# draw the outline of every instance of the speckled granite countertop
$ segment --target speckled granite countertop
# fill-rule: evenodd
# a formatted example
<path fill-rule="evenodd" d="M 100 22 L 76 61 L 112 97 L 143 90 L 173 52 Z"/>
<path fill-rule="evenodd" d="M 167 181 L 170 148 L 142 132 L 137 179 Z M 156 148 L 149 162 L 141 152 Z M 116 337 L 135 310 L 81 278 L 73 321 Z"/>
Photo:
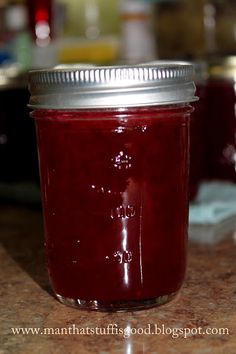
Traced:
<path fill-rule="evenodd" d="M 104 354 L 163 354 L 167 353 L 194 354 L 236 354 L 236 243 L 232 234 L 225 239 L 215 246 L 189 245 L 189 254 L 188 269 L 185 283 L 177 298 L 171 302 L 163 306 L 144 311 L 123 313 L 102 313 L 82 311 L 64 306 L 57 302 L 52 295 L 44 266 L 42 220 L 41 211 L 9 207 L 0 207 L 0 238 L 1 242 L 0 253 L 0 323 L 1 333 L 0 354 L 10 353 L 19 354 L 91 354 L 95 353 Z M 113 323 L 113 328 L 132 328 L 134 332 L 146 330 L 146 334 L 135 334 L 128 336 L 112 334 L 76 334 L 78 329 L 83 332 L 88 327 L 100 330 L 106 328 Z M 210 328 L 215 332 L 225 328 L 224 333 L 211 335 L 195 334 L 173 338 L 174 328 L 190 329 L 194 332 L 200 326 L 204 331 Z M 38 328 L 41 332 L 46 328 L 54 329 L 54 334 L 37 334 L 14 335 L 11 328 Z M 172 334 L 149 334 L 150 327 L 152 331 L 160 327 L 163 332 Z M 62 328 L 67 328 L 68 333 L 57 332 Z"/>

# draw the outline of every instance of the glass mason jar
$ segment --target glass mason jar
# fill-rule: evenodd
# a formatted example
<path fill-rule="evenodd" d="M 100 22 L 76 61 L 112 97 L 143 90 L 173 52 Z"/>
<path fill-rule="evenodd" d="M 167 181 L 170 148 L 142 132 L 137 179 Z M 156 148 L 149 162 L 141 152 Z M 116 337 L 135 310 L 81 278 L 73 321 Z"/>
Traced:
<path fill-rule="evenodd" d="M 114 67 L 78 66 L 59 67 L 51 70 L 32 71 L 29 76 L 29 85 L 31 93 L 30 107 L 34 109 L 31 115 L 35 119 L 37 131 L 44 213 L 47 263 L 51 283 L 57 298 L 63 303 L 80 308 L 103 310 L 119 310 L 140 309 L 164 303 L 172 298 L 182 285 L 185 272 L 188 211 L 189 118 L 192 110 L 189 102 L 194 101 L 195 86 L 192 80 L 194 68 L 188 63 L 155 62 L 147 64 Z"/>
<path fill-rule="evenodd" d="M 236 143 L 235 139 L 236 127 L 235 116 L 236 98 L 236 56 L 230 56 L 228 57 L 223 57 L 215 58 L 209 62 L 209 77 L 207 81 L 206 92 L 206 117 L 204 125 L 205 139 L 205 153 L 206 161 L 205 165 L 206 177 L 211 180 L 226 180 L 236 182 Z"/>

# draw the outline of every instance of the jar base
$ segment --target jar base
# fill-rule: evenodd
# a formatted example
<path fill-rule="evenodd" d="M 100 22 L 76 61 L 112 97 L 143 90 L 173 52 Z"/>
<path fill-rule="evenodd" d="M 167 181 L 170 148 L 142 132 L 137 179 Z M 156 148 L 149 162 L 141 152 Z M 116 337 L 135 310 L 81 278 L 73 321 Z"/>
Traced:
<path fill-rule="evenodd" d="M 169 294 L 160 296 L 155 298 L 139 300 L 116 301 L 114 302 L 95 300 L 87 300 L 75 299 L 66 297 L 56 294 L 56 298 L 63 304 L 76 308 L 81 309 L 88 310 L 112 312 L 122 312 L 146 309 L 164 304 L 172 300 L 176 296 L 177 292 Z"/>

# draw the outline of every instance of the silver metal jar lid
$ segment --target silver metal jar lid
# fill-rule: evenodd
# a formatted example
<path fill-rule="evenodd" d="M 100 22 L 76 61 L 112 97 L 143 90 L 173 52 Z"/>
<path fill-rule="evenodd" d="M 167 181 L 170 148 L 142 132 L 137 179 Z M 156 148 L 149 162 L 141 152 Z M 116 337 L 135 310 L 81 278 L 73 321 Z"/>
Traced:
<path fill-rule="evenodd" d="M 153 62 L 136 65 L 108 66 L 97 66 L 80 64 L 76 65 L 62 65 L 51 69 L 39 70 L 34 70 L 29 73 L 29 89 L 31 94 L 29 107 L 33 108 L 56 109 L 72 109 L 126 107 L 160 105 L 183 103 L 191 102 L 197 100 L 195 96 L 195 85 L 193 81 L 194 73 L 193 65 L 184 62 L 160 61 Z"/>

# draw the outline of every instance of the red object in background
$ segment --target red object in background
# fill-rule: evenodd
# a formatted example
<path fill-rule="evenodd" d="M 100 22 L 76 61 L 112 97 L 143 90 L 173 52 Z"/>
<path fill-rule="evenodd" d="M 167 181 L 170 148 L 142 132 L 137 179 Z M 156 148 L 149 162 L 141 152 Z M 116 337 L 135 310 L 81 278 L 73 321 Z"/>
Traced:
<path fill-rule="evenodd" d="M 236 130 L 236 122 L 235 107 L 236 103 L 235 82 L 234 78 L 225 78 L 209 78 L 207 85 L 207 97 L 206 116 L 207 118 L 205 124 L 206 154 L 205 152 L 206 160 L 206 177 L 209 179 L 227 180 L 236 182 L 236 170 L 235 166 L 236 162 L 236 142 L 235 138 Z"/>
<path fill-rule="evenodd" d="M 51 0 L 27 0 L 27 4 L 29 16 L 29 21 L 30 29 L 34 38 L 37 40 L 37 39 L 46 40 L 47 38 L 51 38 L 53 37 L 52 18 L 52 13 L 53 1 Z M 42 26 L 41 28 L 40 30 L 40 26 Z M 39 38 L 42 37 L 44 38 Z"/>
<path fill-rule="evenodd" d="M 178 291 L 183 282 L 186 264 L 186 243 L 188 212 L 188 142 L 190 106 L 181 104 L 174 107 L 155 107 L 121 110 L 92 110 L 72 111 L 36 110 L 33 114 L 36 120 L 41 173 L 41 183 L 43 194 L 48 268 L 53 288 L 60 300 L 73 299 L 79 304 L 86 300 L 95 300 L 111 307 L 113 303 L 143 301 L 169 295 Z"/>

